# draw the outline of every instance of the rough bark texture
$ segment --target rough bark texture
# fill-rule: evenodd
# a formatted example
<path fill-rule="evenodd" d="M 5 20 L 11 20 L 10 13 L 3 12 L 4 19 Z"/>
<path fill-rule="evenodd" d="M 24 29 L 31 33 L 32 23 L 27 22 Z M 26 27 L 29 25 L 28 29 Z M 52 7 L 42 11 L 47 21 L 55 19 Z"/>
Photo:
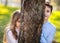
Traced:
<path fill-rule="evenodd" d="M 44 14 L 44 6 L 45 0 L 21 0 L 21 6 L 22 4 L 21 9 L 21 14 L 22 14 L 21 18 L 22 16 L 21 21 L 21 25 L 20 28 L 21 26 L 19 36 L 18 43 L 40 43 L 40 38 L 42 29 L 41 28 L 43 24 Z"/>

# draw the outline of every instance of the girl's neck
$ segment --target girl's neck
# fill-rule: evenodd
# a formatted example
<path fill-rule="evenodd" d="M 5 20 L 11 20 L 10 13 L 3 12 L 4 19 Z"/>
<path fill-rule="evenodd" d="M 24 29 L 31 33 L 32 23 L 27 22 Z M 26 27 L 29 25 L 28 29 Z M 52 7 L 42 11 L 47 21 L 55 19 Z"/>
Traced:
<path fill-rule="evenodd" d="M 16 27 L 16 29 L 20 29 L 20 27 Z"/>

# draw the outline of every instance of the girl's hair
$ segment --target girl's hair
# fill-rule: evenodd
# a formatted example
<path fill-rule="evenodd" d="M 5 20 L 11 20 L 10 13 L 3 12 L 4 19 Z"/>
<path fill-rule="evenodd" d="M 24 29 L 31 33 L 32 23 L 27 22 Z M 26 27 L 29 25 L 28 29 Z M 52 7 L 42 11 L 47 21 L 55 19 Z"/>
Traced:
<path fill-rule="evenodd" d="M 18 39 L 17 33 L 15 29 L 16 29 L 16 22 L 19 18 L 20 20 L 20 11 L 18 10 L 14 12 L 12 16 L 10 27 L 12 32 L 15 39 Z"/>
<path fill-rule="evenodd" d="M 45 0 L 21 0 L 22 2 L 21 1 L 22 6 L 21 11 L 23 15 L 22 22 L 21 24 L 19 36 L 18 43 L 40 43 L 40 38 L 42 29 L 41 28 L 43 24 L 44 20 L 43 22 L 44 16 L 44 10 L 45 6 L 44 8 Z"/>
<path fill-rule="evenodd" d="M 16 21 L 20 18 L 21 14 L 20 16 L 20 10 L 16 10 L 13 14 L 12 18 L 10 22 L 5 29 L 3 39 L 3 43 L 9 43 L 7 42 L 6 33 L 7 29 L 10 28 L 12 32 L 15 39 L 18 39 L 17 32 L 15 30 L 16 24 L 15 26 Z"/>

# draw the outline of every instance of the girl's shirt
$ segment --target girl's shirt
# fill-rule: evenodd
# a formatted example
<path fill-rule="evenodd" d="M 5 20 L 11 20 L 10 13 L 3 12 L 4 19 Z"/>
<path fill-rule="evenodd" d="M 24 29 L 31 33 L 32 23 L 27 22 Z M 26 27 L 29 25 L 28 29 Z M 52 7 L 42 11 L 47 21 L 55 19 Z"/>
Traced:
<path fill-rule="evenodd" d="M 12 32 L 9 27 L 8 27 L 6 31 L 6 35 L 7 41 L 9 43 L 18 43 L 18 39 L 16 40 L 13 35 Z M 19 29 L 16 28 L 17 35 L 19 35 Z"/>

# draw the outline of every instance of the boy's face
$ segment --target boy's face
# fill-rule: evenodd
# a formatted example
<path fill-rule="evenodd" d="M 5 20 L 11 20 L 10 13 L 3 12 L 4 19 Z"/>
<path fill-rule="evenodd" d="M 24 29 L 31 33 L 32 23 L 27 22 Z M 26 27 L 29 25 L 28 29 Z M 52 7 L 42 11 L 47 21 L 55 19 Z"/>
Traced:
<path fill-rule="evenodd" d="M 47 6 L 45 6 L 45 18 L 44 19 L 48 20 L 49 16 L 50 18 L 51 12 L 51 8 Z"/>

